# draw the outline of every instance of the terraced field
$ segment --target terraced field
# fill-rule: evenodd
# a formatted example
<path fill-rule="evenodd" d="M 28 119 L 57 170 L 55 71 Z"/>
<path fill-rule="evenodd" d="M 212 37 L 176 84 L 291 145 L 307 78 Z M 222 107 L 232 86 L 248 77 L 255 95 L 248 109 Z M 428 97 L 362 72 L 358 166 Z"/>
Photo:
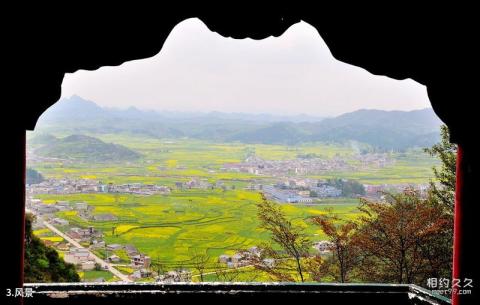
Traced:
<path fill-rule="evenodd" d="M 194 177 L 214 182 L 218 180 L 226 180 L 244 187 L 245 181 L 260 178 L 254 174 L 221 171 L 220 169 L 225 163 L 234 162 L 241 162 L 253 150 L 259 157 L 269 160 L 280 160 L 293 159 L 299 154 L 307 154 L 312 153 L 324 158 L 341 157 L 353 164 L 357 162 L 353 158 L 355 151 L 350 145 L 315 143 L 305 144 L 293 147 L 282 145 L 248 144 L 238 143 L 219 143 L 190 139 L 159 139 L 136 137 L 123 135 L 95 134 L 94 136 L 106 142 L 120 144 L 141 153 L 144 157 L 137 162 L 129 162 L 112 164 L 52 163 L 35 164 L 35 168 L 48 177 L 60 178 L 65 177 L 99 179 L 106 183 L 153 183 L 174 186 L 176 181 L 185 181 Z M 396 161 L 391 165 L 381 168 L 370 168 L 362 170 L 331 172 L 321 175 L 310 176 L 314 178 L 324 178 L 339 177 L 358 180 L 363 183 L 374 184 L 425 183 L 432 177 L 431 167 L 439 162 L 424 153 L 419 149 L 400 153 L 391 153 L 391 158 Z"/>
<path fill-rule="evenodd" d="M 48 162 L 32 164 L 34 168 L 48 178 L 61 178 L 65 177 L 100 180 L 104 183 L 122 184 L 139 182 L 147 184 L 152 183 L 171 187 L 173 191 L 167 195 L 138 196 L 129 194 L 99 194 L 38 195 L 46 204 L 61 200 L 73 202 L 85 202 L 95 207 L 94 213 L 112 213 L 119 220 L 102 222 L 87 221 L 77 215 L 75 211 L 58 212 L 58 216 L 69 220 L 72 226 L 92 226 L 103 231 L 107 243 L 131 244 L 168 268 L 189 267 L 194 252 L 208 254 L 214 263 L 220 254 L 229 254 L 268 241 L 269 235 L 258 228 L 255 204 L 261 200 L 257 192 L 244 189 L 252 179 L 270 179 L 246 173 L 227 172 L 219 170 L 225 163 L 242 161 L 252 149 L 260 157 L 271 160 L 293 159 L 300 153 L 312 153 L 327 158 L 339 155 L 353 163 L 354 150 L 350 146 L 314 143 L 293 147 L 278 145 L 251 145 L 239 143 L 217 143 L 186 139 L 158 139 L 116 135 L 93 135 L 104 141 L 123 145 L 141 153 L 143 157 L 139 161 L 113 164 L 91 164 L 68 162 Z M 357 180 L 367 184 L 412 183 L 424 183 L 431 179 L 431 168 L 437 162 L 417 150 L 404 153 L 392 153 L 391 157 L 395 159 L 394 164 L 388 167 L 350 172 L 331 172 L 314 178 L 327 178 L 338 177 Z M 303 226 L 313 241 L 323 239 L 322 232 L 309 223 L 308 217 L 325 213 L 328 208 L 344 219 L 358 217 L 358 200 L 349 198 L 325 199 L 318 205 L 283 205 L 283 209 L 295 223 Z M 193 178 L 203 179 L 211 183 L 222 181 L 227 189 L 175 189 L 175 183 L 187 181 Z"/>
<path fill-rule="evenodd" d="M 260 194 L 242 190 L 230 190 L 225 192 L 217 190 L 185 190 L 166 195 L 143 196 L 103 194 L 47 195 L 41 195 L 37 198 L 49 200 L 68 200 L 72 202 L 86 202 L 95 207 L 95 213 L 111 213 L 117 216 L 119 220 L 112 222 L 99 222 L 87 221 L 71 211 L 59 212 L 59 216 L 70 221 L 71 225 L 92 226 L 103 231 L 108 243 L 133 244 L 141 251 L 147 253 L 153 258 L 172 268 L 189 265 L 193 253 L 205 253 L 214 258 L 212 264 L 220 254 L 233 254 L 237 251 L 268 241 L 269 236 L 258 228 L 255 204 L 260 201 Z M 284 205 L 284 210 L 294 222 L 304 227 L 313 240 L 322 238 L 322 232 L 307 222 L 309 217 L 325 213 L 328 207 L 343 217 L 349 218 L 357 216 L 356 199 L 336 199 L 322 205 L 308 206 Z"/>

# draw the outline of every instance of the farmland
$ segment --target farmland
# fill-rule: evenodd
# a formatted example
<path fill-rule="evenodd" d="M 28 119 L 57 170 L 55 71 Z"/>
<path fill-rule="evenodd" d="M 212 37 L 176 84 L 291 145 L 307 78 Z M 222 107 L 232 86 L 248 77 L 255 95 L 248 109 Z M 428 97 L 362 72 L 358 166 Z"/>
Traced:
<path fill-rule="evenodd" d="M 313 154 L 322 159 L 343 158 L 348 164 L 357 165 L 356 152 L 351 145 L 311 143 L 294 146 L 260 144 L 224 143 L 183 138 L 161 139 L 121 134 L 95 134 L 101 141 L 122 145 L 141 154 L 141 158 L 134 161 L 103 163 L 87 163 L 64 160 L 29 162 L 29 166 L 41 173 L 46 179 L 80 179 L 100 181 L 104 184 L 125 184 L 136 183 L 162 185 L 172 189 L 168 194 L 141 195 L 126 193 L 95 192 L 68 194 L 36 194 L 34 198 L 42 200 L 43 204 L 53 204 L 59 201 L 84 202 L 94 208 L 94 214 L 107 214 L 116 216 L 114 220 L 96 221 L 82 217 L 74 210 L 56 212 L 55 216 L 67 220 L 70 227 L 93 228 L 102 232 L 106 244 L 132 244 L 141 252 L 151 257 L 154 262 L 160 263 L 168 270 L 191 267 L 193 253 L 201 253 L 210 256 L 211 268 L 221 254 L 232 255 L 239 251 L 268 241 L 270 236 L 259 228 L 256 205 L 261 199 L 260 191 L 247 189 L 252 182 L 272 183 L 277 177 L 258 175 L 253 173 L 225 171 L 224 164 L 242 162 L 253 151 L 255 155 L 267 160 L 291 160 L 302 154 Z M 389 153 L 388 157 L 395 161 L 384 167 L 337 171 L 305 176 L 312 179 L 343 178 L 356 180 L 364 184 L 378 184 L 427 183 L 432 176 L 431 169 L 437 162 L 418 150 L 410 150 L 402 153 Z M 351 219 L 358 216 L 358 199 L 345 197 L 319 199 L 313 204 L 282 204 L 282 208 L 293 223 L 303 227 L 312 241 L 324 239 L 323 232 L 309 222 L 309 217 L 333 211 L 343 219 Z M 204 181 L 213 187 L 189 188 L 180 188 L 176 185 L 193 179 Z M 45 240 L 58 241 L 50 233 L 38 230 L 38 234 Z M 123 262 L 127 261 L 126 254 L 117 251 Z M 85 278 L 93 278 L 97 273 L 90 271 Z M 28 146 L 29 153 L 35 150 L 35 143 Z M 96 255 L 105 256 L 105 251 L 97 250 Z M 214 187 L 219 181 L 223 187 Z M 112 277 L 101 275 L 108 280 Z"/>
<path fill-rule="evenodd" d="M 355 152 L 349 145 L 314 143 L 304 144 L 292 147 L 283 145 L 249 144 L 235 142 L 231 143 L 219 143 L 190 139 L 160 139 L 119 135 L 101 134 L 96 136 L 104 141 L 122 145 L 139 152 L 144 156 L 137 162 L 111 163 L 51 163 L 35 164 L 35 168 L 48 177 L 62 178 L 66 176 L 78 178 L 88 178 L 101 180 L 107 183 L 133 183 L 137 182 L 173 185 L 175 181 L 195 177 L 204 178 L 210 181 L 223 180 L 230 180 L 238 183 L 259 177 L 246 173 L 232 173 L 219 171 L 223 164 L 231 162 L 241 162 L 253 148 L 257 156 L 270 160 L 285 160 L 294 158 L 301 153 L 313 153 L 324 158 L 331 158 L 335 156 L 343 157 L 353 164 L 357 161 L 352 158 Z M 315 175 L 314 178 L 325 178 L 339 176 L 358 180 L 363 183 L 376 184 L 419 183 L 425 183 L 432 177 L 431 168 L 438 162 L 417 149 L 413 149 L 406 152 L 390 154 L 395 161 L 393 165 L 382 168 L 370 168 L 362 170 L 335 172 L 330 172 L 323 175 Z"/>
<path fill-rule="evenodd" d="M 114 222 L 87 222 L 72 212 L 59 212 L 59 216 L 68 220 L 73 225 L 85 227 L 91 226 L 104 231 L 106 243 L 133 244 L 141 251 L 171 267 L 177 267 L 183 264 L 189 264 L 193 251 L 201 251 L 212 257 L 217 257 L 222 254 L 233 254 L 239 250 L 248 248 L 268 240 L 269 235 L 258 229 L 255 203 L 259 202 L 260 195 L 245 191 L 194 191 L 175 192 L 167 196 L 143 196 L 98 194 L 64 195 L 47 195 L 37 196 L 41 199 L 78 201 L 87 202 L 95 207 L 97 213 L 112 213 L 120 218 Z M 284 210 L 296 223 L 305 227 L 307 232 L 314 238 L 321 239 L 323 233 L 308 223 L 307 217 L 327 212 L 326 208 L 330 207 L 343 217 L 355 217 L 357 201 L 353 199 L 335 199 L 324 205 L 306 206 L 285 205 Z"/>

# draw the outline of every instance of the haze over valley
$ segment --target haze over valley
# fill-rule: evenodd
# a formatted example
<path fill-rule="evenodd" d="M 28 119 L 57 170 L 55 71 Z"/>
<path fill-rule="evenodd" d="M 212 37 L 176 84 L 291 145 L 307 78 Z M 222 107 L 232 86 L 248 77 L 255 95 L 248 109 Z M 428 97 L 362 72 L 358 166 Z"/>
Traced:
<path fill-rule="evenodd" d="M 37 125 L 36 133 L 55 133 L 60 130 L 64 133 L 97 133 L 101 134 L 118 133 L 147 136 L 158 138 L 189 138 L 225 142 L 232 142 L 291 145 L 310 142 L 325 142 L 346 143 L 353 141 L 367 144 L 374 148 L 386 150 L 403 150 L 415 147 L 427 147 L 438 141 L 440 121 L 431 108 L 409 111 L 390 111 L 361 109 L 334 117 L 322 117 L 303 115 L 282 116 L 270 114 L 229 113 L 213 112 L 175 112 L 143 111 L 132 106 L 123 110 L 100 107 L 93 101 L 89 101 L 75 95 L 58 102 L 42 115 Z"/>

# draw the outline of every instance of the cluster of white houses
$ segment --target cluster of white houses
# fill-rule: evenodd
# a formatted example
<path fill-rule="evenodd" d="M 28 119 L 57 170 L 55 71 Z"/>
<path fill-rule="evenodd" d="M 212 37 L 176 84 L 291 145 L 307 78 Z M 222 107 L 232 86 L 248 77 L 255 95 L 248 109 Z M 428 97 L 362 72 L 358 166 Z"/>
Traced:
<path fill-rule="evenodd" d="M 255 246 L 253 246 L 247 250 L 243 250 L 238 252 L 233 255 L 228 255 L 224 254 L 219 256 L 218 259 L 219 263 L 225 264 L 230 268 L 237 268 L 251 265 L 259 263 L 259 260 L 261 256 L 261 249 Z M 267 258 L 262 259 L 262 263 L 267 266 L 271 267 L 274 265 L 275 259 Z"/>
<path fill-rule="evenodd" d="M 287 175 L 306 175 L 319 174 L 331 171 L 341 171 L 354 170 L 359 168 L 376 167 L 384 167 L 393 163 L 395 161 L 385 153 L 369 153 L 354 157 L 357 161 L 355 165 L 338 156 L 327 159 L 315 157 L 309 158 L 299 158 L 288 160 L 265 160 L 255 155 L 251 155 L 246 158 L 244 162 L 234 163 L 225 163 L 222 169 L 230 171 L 243 172 L 258 175 L 278 176 Z"/>
<path fill-rule="evenodd" d="M 262 249 L 254 246 L 247 250 L 243 250 L 238 252 L 233 255 L 228 255 L 224 254 L 219 256 L 218 259 L 218 263 L 226 264 L 228 268 L 237 268 L 257 264 L 263 264 L 263 266 L 271 268 L 275 266 L 275 259 L 271 258 L 261 258 Z M 319 254 L 326 255 L 334 250 L 334 244 L 330 241 L 326 240 L 322 240 L 313 243 L 312 247 L 317 250 Z"/>
<path fill-rule="evenodd" d="M 90 226 L 90 227 L 86 228 L 82 228 L 74 227 L 70 228 L 66 233 L 68 236 L 75 240 L 79 242 L 90 242 L 94 240 L 98 241 L 99 239 L 103 238 L 103 236 L 102 232 L 97 230 Z"/>
<path fill-rule="evenodd" d="M 267 185 L 262 187 L 263 193 L 269 198 L 280 202 L 289 203 L 310 203 L 314 202 L 316 198 L 326 198 L 339 197 L 343 194 L 341 190 L 326 183 L 326 181 L 307 178 L 302 179 L 300 178 L 286 178 L 281 180 L 274 185 Z"/>
<path fill-rule="evenodd" d="M 96 266 L 96 264 L 94 258 L 89 250 L 85 248 L 69 248 L 71 249 L 64 254 L 64 258 L 65 262 L 70 263 L 75 265 L 80 269 L 84 271 L 94 270 Z"/>
<path fill-rule="evenodd" d="M 397 192 L 401 192 L 408 188 L 413 189 L 419 192 L 422 196 L 427 193 L 430 186 L 429 184 L 410 184 L 405 183 L 401 184 L 377 184 L 379 185 L 364 184 L 365 194 L 368 197 L 376 197 L 378 198 L 383 197 L 383 192 L 391 192 L 395 193 Z"/>
<path fill-rule="evenodd" d="M 97 245 L 92 245 L 90 249 L 84 248 L 69 248 L 64 255 L 64 260 L 77 266 L 81 270 L 86 271 L 95 269 L 96 267 L 95 261 L 93 255 L 91 254 L 91 250 L 100 250 Z M 132 278 L 143 278 L 151 275 L 149 269 L 151 261 L 149 256 L 139 252 L 135 249 L 134 253 L 131 253 L 129 267 L 136 269 L 131 275 Z M 118 263 L 122 260 L 117 255 L 113 254 L 108 256 L 106 260 L 111 263 Z M 126 247 L 114 244 L 106 247 L 112 251 L 123 249 Z M 98 243 L 105 245 L 103 241 Z"/>
<path fill-rule="evenodd" d="M 269 198 L 280 202 L 289 203 L 311 203 L 315 200 L 308 195 L 306 195 L 300 192 L 295 190 L 283 189 L 279 189 L 273 186 L 263 186 L 263 193 Z"/>
<path fill-rule="evenodd" d="M 360 167 L 365 168 L 377 167 L 381 168 L 394 164 L 395 160 L 392 158 L 386 153 L 369 153 L 365 154 L 359 154 L 353 157 L 360 162 Z"/>
<path fill-rule="evenodd" d="M 159 282 L 165 283 L 180 282 L 190 282 L 192 279 L 192 274 L 189 270 L 183 269 L 179 269 L 181 270 L 175 270 L 169 271 L 163 274 L 161 274 L 156 277 L 156 281 Z"/>
<path fill-rule="evenodd" d="M 266 185 L 262 184 L 252 184 L 245 189 L 259 191 L 266 195 L 270 199 L 284 203 L 310 203 L 314 202 L 318 199 L 325 198 L 334 198 L 342 196 L 342 190 L 333 186 L 328 184 L 326 180 L 295 177 L 287 177 L 279 179 L 275 184 Z M 376 185 L 368 184 L 362 184 L 366 194 L 361 196 L 380 199 L 383 198 L 384 192 L 392 192 L 394 193 L 401 192 L 408 188 L 416 190 L 422 195 L 426 194 L 430 186 L 429 184 L 413 184 L 402 183 L 398 184 L 380 184 Z"/>
<path fill-rule="evenodd" d="M 94 213 L 94 206 L 89 205 L 85 202 L 81 202 L 71 203 L 68 201 L 58 201 L 48 204 L 44 204 L 42 200 L 33 198 L 29 196 L 26 201 L 26 207 L 31 210 L 38 214 L 50 219 L 50 221 L 54 224 L 62 226 L 68 225 L 68 221 L 64 219 L 58 218 L 53 218 L 53 214 L 60 211 L 77 211 L 77 215 L 83 218 L 88 221 L 102 222 L 103 221 L 116 221 L 117 217 L 110 213 Z"/>
<path fill-rule="evenodd" d="M 27 185 L 26 188 L 26 193 L 31 195 L 40 194 L 63 194 L 86 193 L 127 193 L 140 195 L 169 194 L 171 190 L 169 187 L 161 185 L 137 183 L 125 184 L 115 184 L 111 183 L 105 184 L 100 181 L 92 179 L 74 179 L 65 178 L 61 179 L 49 179 L 37 184 Z"/>
<path fill-rule="evenodd" d="M 201 179 L 194 177 L 186 181 L 179 181 L 175 182 L 175 187 L 178 189 L 211 189 L 220 188 L 225 189 L 226 187 L 225 183 L 221 180 L 217 180 L 215 183 L 211 183 L 205 178 Z"/>
<path fill-rule="evenodd" d="M 330 159 L 322 159 L 318 158 L 306 159 L 278 160 L 265 160 L 254 155 L 252 155 L 243 162 L 235 163 L 224 163 L 222 170 L 238 172 L 243 172 L 258 175 L 276 176 L 295 175 L 299 175 L 320 174 L 329 171 L 339 171 L 352 170 L 355 168 L 343 159 L 337 157 Z"/>
<path fill-rule="evenodd" d="M 135 246 L 128 244 L 129 245 L 113 244 L 106 245 L 104 249 L 106 253 L 111 253 L 111 255 L 107 255 L 107 260 L 112 263 L 118 263 L 122 259 L 113 253 L 120 250 L 124 250 L 130 260 L 130 267 L 137 269 L 146 269 L 150 267 L 151 261 L 150 257 L 144 254 L 139 252 Z"/>

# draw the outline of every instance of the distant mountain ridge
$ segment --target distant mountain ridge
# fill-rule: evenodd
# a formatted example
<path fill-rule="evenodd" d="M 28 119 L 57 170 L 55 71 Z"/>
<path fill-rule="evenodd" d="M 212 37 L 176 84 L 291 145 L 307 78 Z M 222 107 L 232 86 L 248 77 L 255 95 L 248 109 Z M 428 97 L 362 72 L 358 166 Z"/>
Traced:
<path fill-rule="evenodd" d="M 441 123 L 431 108 L 409 111 L 390 111 L 362 109 L 331 118 L 324 118 L 305 115 L 291 116 L 277 116 L 265 114 L 223 113 L 219 112 L 203 113 L 191 113 L 144 111 L 133 107 L 123 110 L 100 107 L 92 101 L 87 101 L 77 95 L 67 99 L 62 99 L 44 113 L 39 120 L 38 129 L 47 131 L 60 128 L 73 134 L 88 133 L 126 133 L 161 138 L 171 138 L 186 137 L 217 141 L 237 141 L 247 143 L 282 144 L 295 144 L 314 141 L 329 142 L 337 142 L 356 141 L 365 143 L 377 148 L 401 150 L 418 146 L 423 147 L 431 145 L 439 140 L 439 127 Z"/>
<path fill-rule="evenodd" d="M 323 120 L 325 117 L 313 116 L 305 114 L 291 115 L 274 115 L 266 113 L 255 114 L 247 113 L 227 113 L 215 111 L 207 112 L 191 112 L 141 110 L 133 106 L 123 109 L 103 107 L 98 106 L 95 102 L 84 99 L 78 95 L 74 95 L 69 98 L 63 98 L 53 105 L 41 116 L 41 120 L 47 121 L 56 120 L 69 119 L 73 117 L 80 118 L 104 118 L 108 117 L 127 118 L 138 118 L 175 120 L 180 119 L 202 119 L 207 118 L 217 120 L 238 120 L 247 121 L 270 122 L 286 121 L 297 122 L 315 122 Z"/>

